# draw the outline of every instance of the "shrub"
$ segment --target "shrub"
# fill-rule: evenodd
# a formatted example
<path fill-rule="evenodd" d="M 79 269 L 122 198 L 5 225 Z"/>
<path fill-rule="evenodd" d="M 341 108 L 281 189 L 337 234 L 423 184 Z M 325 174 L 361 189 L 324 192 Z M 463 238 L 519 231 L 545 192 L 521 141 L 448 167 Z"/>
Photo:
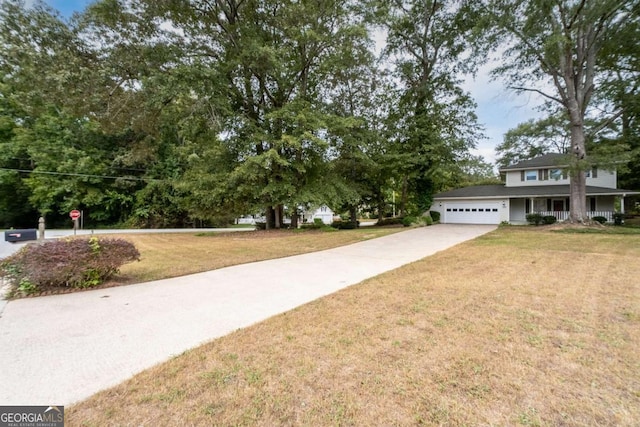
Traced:
<path fill-rule="evenodd" d="M 601 224 L 605 224 L 607 222 L 607 218 L 603 216 L 595 216 L 591 219 Z"/>
<path fill-rule="evenodd" d="M 537 213 L 531 213 L 526 215 L 526 219 L 529 224 L 532 224 L 537 226 L 541 224 L 543 221 L 543 217 L 541 214 Z"/>
<path fill-rule="evenodd" d="M 312 223 L 305 223 L 301 225 L 300 226 L 301 229 L 310 230 L 317 230 L 326 227 L 325 225 L 321 220 L 319 224 L 315 221 Z"/>
<path fill-rule="evenodd" d="M 421 218 L 423 222 L 426 226 L 430 226 L 433 225 L 434 221 L 432 217 L 430 215 L 426 215 L 422 217 Z"/>
<path fill-rule="evenodd" d="M 0 264 L 0 275 L 9 281 L 12 286 L 19 291 L 27 294 L 58 287 L 85 288 L 96 286 L 100 284 L 117 273 L 122 265 L 128 262 L 139 260 L 140 254 L 132 243 L 122 239 L 91 237 L 87 239 L 74 239 L 49 241 L 42 244 L 33 244 L 23 247 L 20 251 L 5 259 Z"/>
<path fill-rule="evenodd" d="M 255 229 L 258 230 L 266 230 L 266 222 L 257 222 L 256 220 L 255 225 Z"/>
<path fill-rule="evenodd" d="M 407 216 L 403 218 L 402 221 L 403 226 L 408 227 L 415 223 L 416 221 L 416 217 L 412 216 Z"/>
<path fill-rule="evenodd" d="M 359 227 L 359 221 L 358 221 L 354 224 L 353 222 L 349 221 L 334 221 L 331 225 L 331 227 L 342 230 L 345 229 L 355 229 Z"/>
<path fill-rule="evenodd" d="M 544 224 L 549 224 L 547 225 L 553 224 L 557 222 L 557 218 L 555 216 L 551 215 L 547 215 L 542 218 Z"/>
<path fill-rule="evenodd" d="M 375 224 L 378 226 L 403 225 L 403 218 L 399 217 L 394 217 L 396 218 L 385 218 L 381 220 L 380 220 Z"/>
<path fill-rule="evenodd" d="M 434 222 L 436 222 L 440 221 L 441 215 L 441 213 L 437 211 L 430 211 L 430 215 Z"/>
<path fill-rule="evenodd" d="M 625 216 L 623 213 L 614 213 L 613 217 L 614 221 L 614 224 L 618 226 L 623 225 Z"/>

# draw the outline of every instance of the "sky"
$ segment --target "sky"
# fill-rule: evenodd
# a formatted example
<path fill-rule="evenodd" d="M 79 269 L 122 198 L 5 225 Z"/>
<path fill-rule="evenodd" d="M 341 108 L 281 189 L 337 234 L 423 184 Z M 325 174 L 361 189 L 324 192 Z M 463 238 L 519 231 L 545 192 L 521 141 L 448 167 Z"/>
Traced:
<path fill-rule="evenodd" d="M 467 78 L 463 86 L 474 98 L 477 104 L 476 112 L 479 122 L 484 128 L 487 139 L 478 142 L 476 149 L 472 150 L 473 154 L 482 156 L 488 163 L 495 164 L 496 158 L 495 147 L 502 142 L 505 133 L 519 124 L 533 118 L 539 118 L 541 114 L 534 110 L 539 101 L 534 97 L 523 95 L 517 95 L 507 90 L 503 82 L 490 80 L 489 73 L 492 65 L 487 65 L 481 68 L 475 79 Z M 46 3 L 61 12 L 63 16 L 69 16 L 76 11 L 81 11 L 94 0 L 46 0 Z M 26 4 L 34 1 L 30 0 Z"/>

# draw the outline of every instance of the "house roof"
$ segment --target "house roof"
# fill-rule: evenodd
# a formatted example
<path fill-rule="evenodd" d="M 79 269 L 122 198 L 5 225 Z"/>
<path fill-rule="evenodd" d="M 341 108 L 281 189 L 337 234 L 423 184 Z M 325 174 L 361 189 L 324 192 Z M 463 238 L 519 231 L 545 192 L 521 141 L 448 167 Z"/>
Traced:
<path fill-rule="evenodd" d="M 551 167 L 566 166 L 567 162 L 567 158 L 565 154 L 554 153 L 550 153 L 528 160 L 521 161 L 515 164 L 508 166 L 505 168 L 500 169 L 501 171 L 516 170 L 520 170 L 544 167 Z"/>
<path fill-rule="evenodd" d="M 525 186 L 519 187 L 507 187 L 501 183 L 497 185 L 485 185 L 466 187 L 445 192 L 434 195 L 434 199 L 472 199 L 495 198 L 510 198 L 515 197 L 519 198 L 538 197 L 570 197 L 570 185 Z M 640 191 L 635 191 L 620 189 L 614 189 L 601 187 L 587 186 L 586 191 L 587 196 L 606 195 L 639 195 Z"/>

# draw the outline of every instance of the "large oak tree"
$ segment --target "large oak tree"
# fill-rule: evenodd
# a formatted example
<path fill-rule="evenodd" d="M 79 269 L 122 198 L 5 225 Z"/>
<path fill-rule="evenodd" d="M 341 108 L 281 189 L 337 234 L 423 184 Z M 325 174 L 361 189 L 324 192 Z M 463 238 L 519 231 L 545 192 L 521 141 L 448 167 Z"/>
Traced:
<path fill-rule="evenodd" d="M 495 70 L 496 74 L 505 77 L 512 89 L 523 92 L 535 92 L 561 107 L 569 125 L 571 141 L 569 150 L 570 158 L 570 221 L 581 223 L 589 221 L 586 208 L 586 180 L 584 171 L 592 166 L 587 149 L 587 135 L 585 123 L 599 85 L 604 77 L 602 62 L 606 44 L 611 47 L 610 41 L 620 28 L 638 20 L 637 1 L 615 0 L 591 1 L 583 0 L 490 0 L 484 3 L 488 28 L 504 48 L 503 65 Z"/>

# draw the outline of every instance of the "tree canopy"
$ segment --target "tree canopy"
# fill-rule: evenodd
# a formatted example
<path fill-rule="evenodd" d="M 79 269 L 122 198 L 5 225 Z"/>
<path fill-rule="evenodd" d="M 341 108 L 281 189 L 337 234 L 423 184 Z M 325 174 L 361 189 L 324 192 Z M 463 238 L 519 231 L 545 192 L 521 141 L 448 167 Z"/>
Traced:
<path fill-rule="evenodd" d="M 631 41 L 638 33 L 637 2 L 609 1 L 596 3 L 564 0 L 507 1 L 321 0 L 99 0 L 68 19 L 40 0 L 28 7 L 22 0 L 0 2 L 0 223 L 5 226 L 33 225 L 40 214 L 52 225 L 64 224 L 70 209 L 82 209 L 90 226 L 119 225 L 162 227 L 228 223 L 232 218 L 247 214 L 265 215 L 269 229 L 282 227 L 287 216 L 296 224 L 302 211 L 326 204 L 356 221 L 357 214 L 367 212 L 382 217 L 390 213 L 394 199 L 401 214 L 417 214 L 429 208 L 434 192 L 492 179 L 492 167 L 471 152 L 483 135 L 472 96 L 463 89 L 463 77 L 475 72 L 489 50 L 504 46 L 506 58 L 498 71 L 516 91 L 536 91 L 550 100 L 549 119 L 524 124 L 508 133 L 498 150 L 500 162 L 510 162 L 548 150 L 567 151 L 575 156 L 574 180 L 580 191 L 580 171 L 589 163 L 626 152 L 632 170 L 640 158 L 627 149 L 638 147 L 638 48 Z"/>

